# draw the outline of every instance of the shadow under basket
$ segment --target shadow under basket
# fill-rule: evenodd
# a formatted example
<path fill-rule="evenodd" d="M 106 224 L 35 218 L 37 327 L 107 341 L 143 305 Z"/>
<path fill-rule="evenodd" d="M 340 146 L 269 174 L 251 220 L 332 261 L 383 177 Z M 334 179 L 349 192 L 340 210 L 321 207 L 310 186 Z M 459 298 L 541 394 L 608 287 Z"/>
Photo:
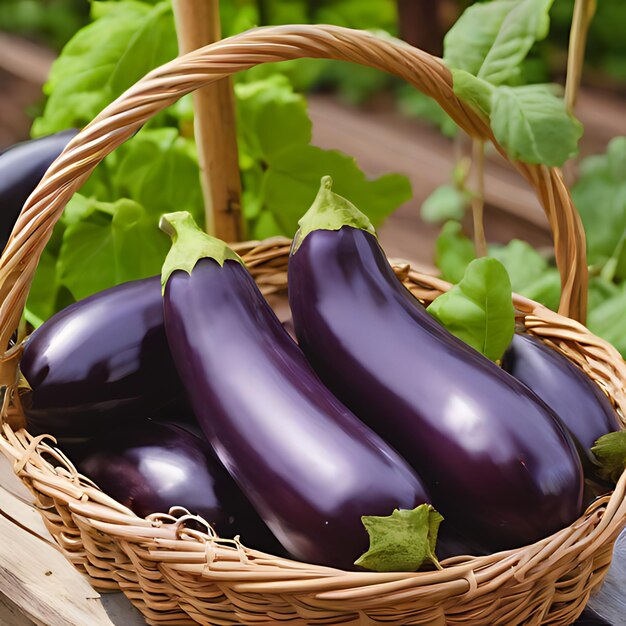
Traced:
<path fill-rule="evenodd" d="M 250 549 L 233 540 L 217 540 L 209 526 L 203 533 L 180 511 L 140 518 L 78 474 L 68 459 L 45 436 L 34 437 L 20 427 L 20 406 L 15 387 L 20 347 L 8 348 L 0 363 L 0 382 L 4 387 L 0 450 L 13 462 L 16 475 L 32 490 L 46 525 L 65 554 L 98 590 L 122 590 L 151 624 L 259 625 L 286 622 L 297 624 L 399 624 L 495 626 L 540 625 L 570 626 L 582 611 L 590 595 L 607 573 L 615 540 L 626 523 L 626 473 L 613 492 L 596 500 L 575 523 L 532 545 L 483 557 L 458 557 L 444 561 L 442 570 L 416 573 L 349 572 L 287 560 Z M 401 42 L 343 28 L 328 26 L 284 26 L 253 30 L 184 55 L 148 74 L 108 107 L 67 146 L 26 203 L 0 261 L 0 341 L 5 348 L 18 323 L 40 255 L 65 205 L 99 162 L 153 116 L 185 94 L 221 78 L 259 64 L 303 57 L 331 58 L 368 65 L 399 76 L 438 102 L 462 129 L 474 137 L 495 142 L 487 121 L 455 96 L 450 73 L 441 60 Z M 610 397 L 624 425 L 626 365 L 615 348 L 593 335 L 575 319 L 584 319 L 587 281 L 584 232 L 558 169 L 513 161 L 513 165 L 536 191 L 550 222 L 563 288 L 559 314 L 520 296 L 513 297 L 519 323 L 579 366 Z M 264 293 L 278 303 L 285 297 L 290 240 L 276 238 L 262 242 L 238 243 L 236 247 Z M 450 287 L 444 281 L 414 272 L 406 262 L 391 260 L 397 274 L 414 295 L 427 304 Z"/>

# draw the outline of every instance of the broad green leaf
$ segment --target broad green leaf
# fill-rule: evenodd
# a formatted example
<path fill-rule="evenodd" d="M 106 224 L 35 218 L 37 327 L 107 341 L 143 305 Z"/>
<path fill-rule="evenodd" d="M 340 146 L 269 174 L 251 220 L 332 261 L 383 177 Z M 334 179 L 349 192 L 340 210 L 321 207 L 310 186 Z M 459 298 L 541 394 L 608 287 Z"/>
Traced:
<path fill-rule="evenodd" d="M 268 210 L 262 210 L 252 223 L 250 235 L 253 240 L 262 240 L 273 236 L 283 231 L 279 223 L 278 223 L 274 214 Z"/>
<path fill-rule="evenodd" d="M 42 253 L 33 282 L 30 289 L 28 299 L 24 313 L 26 320 L 36 328 L 56 312 L 55 304 L 56 306 L 57 294 L 60 286 L 57 275 L 56 262 L 56 256 L 46 249 Z"/>
<path fill-rule="evenodd" d="M 557 269 L 549 266 L 547 261 L 531 246 L 526 242 L 515 239 L 505 245 L 491 245 L 489 251 L 490 256 L 500 261 L 506 269 L 509 275 L 513 292 L 525 296 L 554 310 L 558 309 L 559 300 L 561 291 L 560 276 Z"/>
<path fill-rule="evenodd" d="M 626 431 L 619 431 L 606 434 L 597 440 L 591 450 L 596 458 L 599 469 L 598 473 L 606 479 L 616 484 L 626 468 Z"/>
<path fill-rule="evenodd" d="M 98 19 L 79 31 L 68 43 L 54 64 L 44 90 L 49 97 L 42 117 L 35 120 L 32 130 L 33 136 L 41 136 L 71 127 L 82 127 L 92 120 L 102 109 L 148 71 L 175 57 L 178 52 L 171 9 L 168 1 L 153 6 L 140 2 L 126 1 L 111 3 L 103 10 L 98 2 L 95 14 Z"/>
<path fill-rule="evenodd" d="M 496 0 L 492 2 L 475 3 L 468 7 L 444 37 L 444 59 L 449 67 L 464 70 L 470 74 L 477 75 L 487 55 L 495 42 L 505 17 L 517 5 L 518 0 Z"/>
<path fill-rule="evenodd" d="M 468 267 L 462 280 L 434 301 L 427 310 L 452 333 L 493 361 L 499 360 L 510 343 L 514 334 L 515 318 L 510 280 L 504 267 L 497 259 L 487 258 L 473 260 Z"/>
<path fill-rule="evenodd" d="M 475 250 L 473 242 L 462 233 L 462 227 L 460 223 L 455 221 L 449 221 L 443 227 L 436 241 L 435 263 L 441 272 L 443 279 L 453 283 L 460 282 L 469 263 L 475 259 Z"/>
<path fill-rule="evenodd" d="M 588 157 L 581 163 L 579 179 L 572 189 L 572 197 L 584 224 L 587 240 L 588 261 L 593 266 L 602 266 L 611 258 L 616 259 L 615 274 L 618 269 L 617 265 L 622 251 L 621 242 L 626 229 L 626 137 L 617 137 L 610 142 L 606 154 Z"/>
<path fill-rule="evenodd" d="M 462 219 L 469 205 L 471 198 L 470 194 L 466 191 L 461 190 L 452 185 L 441 185 L 430 194 L 423 203 L 421 207 L 421 217 L 426 222 L 432 223 L 441 222 L 449 220 L 458 220 Z"/>
<path fill-rule="evenodd" d="M 521 294 L 523 289 L 543 275 L 546 271 L 548 267 L 547 261 L 531 246 L 526 242 L 516 239 L 512 239 L 507 245 L 496 245 L 490 246 L 489 255 L 498 260 L 503 264 L 509 275 L 513 291 Z"/>
<path fill-rule="evenodd" d="M 423 504 L 412 510 L 394 510 L 390 516 L 365 516 L 361 518 L 369 536 L 370 546 L 368 551 L 355 561 L 355 565 L 379 572 L 417 571 L 425 562 L 431 561 L 438 566 L 435 550 L 438 530 L 443 518 L 431 505 Z"/>
<path fill-rule="evenodd" d="M 122 199 L 113 204 L 97 203 L 94 211 L 87 219 L 68 225 L 65 231 L 57 265 L 60 282 L 68 288 L 75 299 L 79 300 L 96 292 L 126 281 L 147 277 L 159 273 L 168 248 L 168 238 L 158 229 L 158 220 L 147 213 L 141 205 L 130 200 Z"/>
<path fill-rule="evenodd" d="M 626 179 L 626 137 L 616 137 L 611 140 L 607 148 L 607 155 L 609 171 L 613 179 L 625 181 Z"/>
<path fill-rule="evenodd" d="M 593 311 L 604 303 L 605 301 L 620 295 L 621 291 L 620 287 L 613 282 L 608 281 L 600 276 L 590 276 L 589 280 L 588 297 L 588 307 L 589 311 Z"/>
<path fill-rule="evenodd" d="M 568 159 L 577 154 L 577 145 L 582 133 L 582 125 L 573 117 L 568 114 L 563 100 L 555 95 L 548 87 L 540 85 L 509 87 L 501 86 L 493 91 L 491 101 L 491 125 L 495 136 L 512 158 L 531 163 L 539 163 L 554 166 L 560 166 Z"/>
<path fill-rule="evenodd" d="M 463 70 L 495 85 L 506 83 L 518 76 L 523 61 L 534 43 L 547 35 L 549 24 L 548 12 L 554 0 L 496 0 L 491 2 L 476 3 L 467 8 L 447 34 L 444 40 L 444 59 L 451 68 Z"/>
<path fill-rule="evenodd" d="M 411 187 L 406 177 L 395 174 L 386 175 L 374 180 L 368 180 L 358 166 L 353 158 L 336 151 L 327 151 L 311 145 L 302 145 L 283 151 L 272 159 L 264 180 L 265 207 L 273 213 L 282 230 L 282 234 L 291 236 L 297 229 L 297 222 L 310 206 L 319 188 L 319 182 L 322 176 L 330 175 L 335 182 L 333 190 L 340 195 L 349 198 L 370 220 L 376 227 L 396 208 L 411 197 Z"/>
<path fill-rule="evenodd" d="M 457 96 L 471 105 L 486 117 L 490 117 L 492 102 L 492 96 L 495 88 L 487 82 L 474 76 L 466 71 L 453 69 L 452 71 L 453 79 L 453 87 L 454 91 Z"/>
<path fill-rule="evenodd" d="M 112 175 L 112 182 L 118 197 L 126 197 L 140 203 L 157 221 L 160 214 L 180 210 L 189 211 L 199 225 L 204 223 L 203 198 L 195 146 L 192 140 L 180 136 L 175 128 L 162 128 L 158 129 L 144 129 L 123 148 L 119 163 Z"/>
<path fill-rule="evenodd" d="M 294 93 L 293 88 L 285 76 L 275 75 L 269 78 L 251 83 L 237 84 L 235 88 L 237 99 L 237 116 L 240 146 L 240 150 L 255 158 L 270 161 L 284 151 L 295 145 L 309 144 L 311 137 L 311 123 L 306 110 L 306 100 L 299 94 Z"/>
<path fill-rule="evenodd" d="M 175 58 L 178 54 L 178 46 L 174 19 L 171 4 L 168 0 L 155 5 L 146 17 L 141 26 L 133 35 L 125 47 L 110 76 L 109 84 L 113 98 L 120 95 L 151 70 Z"/>
<path fill-rule="evenodd" d="M 608 299 L 591 309 L 588 316 L 587 325 L 591 332 L 603 338 L 614 345 L 626 359 L 626 292 L 622 291 L 617 295 Z"/>
<path fill-rule="evenodd" d="M 477 76 L 493 84 L 500 85 L 519 75 L 521 64 L 535 42 L 545 38 L 549 30 L 549 11 L 554 0 L 519 0 L 505 17 L 493 43 L 486 55 Z"/>
<path fill-rule="evenodd" d="M 556 268 L 549 267 L 544 274 L 523 288 L 518 293 L 539 303 L 555 311 L 558 311 L 561 293 L 561 280 L 559 272 Z"/>

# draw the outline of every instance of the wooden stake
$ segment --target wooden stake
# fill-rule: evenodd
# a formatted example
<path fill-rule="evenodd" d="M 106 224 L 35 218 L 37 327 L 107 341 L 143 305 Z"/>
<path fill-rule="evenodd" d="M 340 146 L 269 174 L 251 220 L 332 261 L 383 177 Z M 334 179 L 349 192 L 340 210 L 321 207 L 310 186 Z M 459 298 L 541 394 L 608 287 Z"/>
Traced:
<path fill-rule="evenodd" d="M 487 256 L 488 251 L 486 237 L 484 227 L 484 152 L 485 148 L 484 141 L 477 139 L 472 139 L 472 159 L 475 170 L 475 186 L 471 203 L 473 218 L 473 225 L 475 249 L 477 258 Z"/>
<path fill-rule="evenodd" d="M 238 159 L 233 88 L 231 80 L 226 78 L 193 93 L 193 100 L 195 116 L 195 135 L 197 144 L 204 198 L 207 231 L 228 242 L 240 241 L 243 236 L 241 213 L 241 186 Z M 221 39 L 221 30 L 219 14 L 219 0 L 173 0 L 179 50 L 183 54 Z"/>
<path fill-rule="evenodd" d="M 577 96 L 582 76 L 586 43 L 588 29 L 596 9 L 596 0 L 576 0 L 570 34 L 568 53 L 567 72 L 565 92 L 565 96 L 566 106 L 569 113 L 573 114 Z"/>

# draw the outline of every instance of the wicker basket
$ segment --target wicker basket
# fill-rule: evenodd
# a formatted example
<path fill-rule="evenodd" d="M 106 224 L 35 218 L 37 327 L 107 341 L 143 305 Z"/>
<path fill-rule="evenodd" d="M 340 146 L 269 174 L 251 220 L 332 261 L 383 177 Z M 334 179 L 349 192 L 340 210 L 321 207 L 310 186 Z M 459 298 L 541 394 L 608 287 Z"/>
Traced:
<path fill-rule="evenodd" d="M 613 493 L 595 501 L 574 524 L 528 547 L 477 558 L 459 557 L 445 561 L 442 571 L 415 573 L 384 573 L 348 572 L 281 559 L 246 548 L 236 541 L 216 540 L 210 528 L 204 533 L 187 527 L 188 516 L 161 514 L 142 519 L 104 494 L 76 471 L 68 459 L 50 443 L 19 428 L 20 408 L 15 385 L 19 346 L 5 352 L 0 370 L 4 392 L 1 450 L 14 464 L 15 472 L 33 492 L 46 524 L 69 559 L 101 590 L 121 589 L 152 624 L 271 624 L 285 621 L 304 624 L 470 624 L 474 626 L 549 624 L 567 626 L 577 618 L 591 593 L 607 572 L 615 539 L 626 522 L 626 473 Z M 439 102 L 461 128 L 473 136 L 494 141 L 487 122 L 454 95 L 451 76 L 441 60 L 402 43 L 343 28 L 327 26 L 287 26 L 253 30 L 193 52 L 151 72 L 107 108 L 74 139 L 50 169 L 25 206 L 0 261 L 0 341 L 5 348 L 19 320 L 38 259 L 66 203 L 103 158 L 140 128 L 149 118 L 185 94 L 218 79 L 259 64 L 303 57 L 328 58 L 351 61 L 396 74 Z M 560 315 L 517 295 L 514 300 L 519 320 L 532 332 L 573 360 L 610 396 L 622 417 L 626 404 L 626 365 L 614 347 L 590 334 L 576 319 L 584 319 L 587 276 L 584 233 L 559 170 L 516 162 L 515 166 L 536 191 L 550 221 L 563 288 Z M 290 240 L 280 238 L 237 245 L 264 293 L 284 293 Z M 407 263 L 395 263 L 396 272 L 415 295 L 428 303 L 450 287 L 443 281 L 414 272 Z"/>

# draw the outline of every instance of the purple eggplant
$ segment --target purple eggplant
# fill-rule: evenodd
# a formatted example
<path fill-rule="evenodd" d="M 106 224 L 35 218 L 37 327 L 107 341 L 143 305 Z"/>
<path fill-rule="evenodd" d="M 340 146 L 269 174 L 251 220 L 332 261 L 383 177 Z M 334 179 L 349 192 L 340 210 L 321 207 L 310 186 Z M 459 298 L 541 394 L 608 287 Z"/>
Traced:
<path fill-rule="evenodd" d="M 150 416 L 181 401 L 184 394 L 169 352 L 163 324 L 163 309 L 159 276 L 130 282 L 105 290 L 69 306 L 56 314 L 36 330 L 26 342 L 20 368 L 31 390 L 25 399 L 25 412 L 30 431 L 48 433 L 64 438 L 88 437 L 123 421 Z"/>
<path fill-rule="evenodd" d="M 528 387 L 558 415 L 574 439 L 585 462 L 591 466 L 594 457 L 590 451 L 596 440 L 607 433 L 620 430 L 620 426 L 616 413 L 607 397 L 596 384 L 569 360 L 537 339 L 528 335 L 516 334 L 503 359 L 502 365 L 505 370 Z"/>
<path fill-rule="evenodd" d="M 583 483 L 581 465 L 572 441 L 558 419 L 521 383 L 443 328 L 397 279 L 378 242 L 369 220 L 346 200 L 332 193 L 330 178 L 325 178 L 315 203 L 301 221 L 289 263 L 289 299 L 299 344 L 317 373 L 342 402 L 401 453 L 427 484 L 435 506 L 449 523 L 492 551 L 528 544 L 572 522 L 580 514 Z"/>
<path fill-rule="evenodd" d="M 51 164 L 60 154 L 69 142 L 79 131 L 71 129 L 48 136 L 14 145 L 0 153 L 0 251 L 4 248 L 17 218 L 25 202 L 37 185 Z"/>
<path fill-rule="evenodd" d="M 368 537 L 360 519 L 362 515 L 389 515 L 396 508 L 411 509 L 429 500 L 419 479 L 397 453 L 355 417 L 322 385 L 300 350 L 281 325 L 238 256 L 223 243 L 200 232 L 187 212 L 164 215 L 161 227 L 175 239 L 163 269 L 165 327 L 172 355 L 199 423 L 217 455 L 283 546 L 296 558 L 315 563 L 347 568 L 368 548 Z"/>
<path fill-rule="evenodd" d="M 78 470 L 97 484 L 106 493 L 142 517 L 155 513 L 168 513 L 171 507 L 180 506 L 208 521 L 220 537 L 232 538 L 239 534 L 246 546 L 258 549 L 276 551 L 278 543 L 206 443 L 201 439 L 176 425 L 143 420 L 137 423 L 120 428 L 90 441 L 76 452 Z"/>

